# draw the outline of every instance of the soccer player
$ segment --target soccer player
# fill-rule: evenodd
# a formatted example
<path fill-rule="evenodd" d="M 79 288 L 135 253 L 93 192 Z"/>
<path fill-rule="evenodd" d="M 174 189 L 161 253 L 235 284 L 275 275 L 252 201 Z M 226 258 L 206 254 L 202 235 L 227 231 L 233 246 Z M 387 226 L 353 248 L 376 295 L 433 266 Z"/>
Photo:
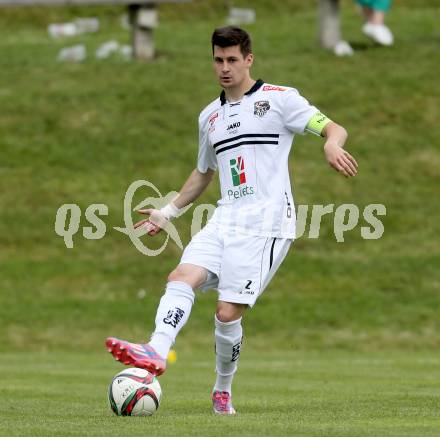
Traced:
<path fill-rule="evenodd" d="M 201 231 L 194 236 L 184 251 L 179 265 L 170 273 L 164 294 L 158 306 L 154 331 L 148 344 L 137 344 L 111 337 L 106 340 L 107 348 L 117 360 L 127 365 L 144 368 L 160 376 L 165 371 L 167 355 L 179 332 L 188 320 L 195 297 L 194 290 L 215 288 L 219 295 L 215 315 L 216 379 L 212 394 L 214 412 L 220 414 L 235 414 L 231 399 L 231 386 L 239 358 L 242 339 L 242 317 L 247 308 L 251 308 L 267 286 L 285 257 L 295 236 L 295 212 L 288 169 L 288 158 L 294 135 L 309 132 L 325 137 L 324 154 L 330 165 L 346 177 L 356 176 L 357 162 L 343 147 L 347 137 L 346 130 L 328 118 L 292 88 L 270 84 L 251 78 L 250 71 L 254 60 L 250 38 L 246 31 L 236 27 L 223 27 L 215 30 L 212 36 L 213 61 L 215 73 L 222 89 L 221 94 L 202 111 L 199 118 L 199 148 L 197 165 L 173 201 L 160 210 L 149 209 L 138 211 L 149 216 L 135 225 L 146 227 L 150 235 L 155 235 L 186 206 L 199 197 L 211 181 L 215 171 L 219 170 L 221 198 L 212 217 Z"/>

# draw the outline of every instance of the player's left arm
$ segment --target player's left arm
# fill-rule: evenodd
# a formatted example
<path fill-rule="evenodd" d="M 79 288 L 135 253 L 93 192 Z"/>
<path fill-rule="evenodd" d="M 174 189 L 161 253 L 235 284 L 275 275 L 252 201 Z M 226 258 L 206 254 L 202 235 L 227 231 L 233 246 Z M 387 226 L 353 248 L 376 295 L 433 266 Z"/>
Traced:
<path fill-rule="evenodd" d="M 323 114 L 318 112 L 310 119 L 305 129 L 310 132 L 325 138 L 324 151 L 328 163 L 337 171 L 347 177 L 354 177 L 357 173 L 358 165 L 354 157 L 345 150 L 343 149 L 348 136 L 346 129 L 331 120 Z"/>
<path fill-rule="evenodd" d="M 331 167 L 346 177 L 354 177 L 357 173 L 358 165 L 354 157 L 344 149 L 344 146 L 348 136 L 346 129 L 334 122 L 330 121 L 323 129 L 322 134 L 326 140 L 324 146 L 324 152 L 327 160 Z"/>

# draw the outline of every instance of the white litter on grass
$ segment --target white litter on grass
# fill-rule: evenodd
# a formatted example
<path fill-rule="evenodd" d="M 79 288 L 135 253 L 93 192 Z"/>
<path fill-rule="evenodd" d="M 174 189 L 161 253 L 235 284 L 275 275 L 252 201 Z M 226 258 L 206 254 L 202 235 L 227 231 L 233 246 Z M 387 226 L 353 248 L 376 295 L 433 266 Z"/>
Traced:
<path fill-rule="evenodd" d="M 118 51 L 120 47 L 119 43 L 115 40 L 111 40 L 102 44 L 96 51 L 95 54 L 96 58 L 100 59 L 104 59 L 108 57 L 112 54 Z"/>
<path fill-rule="evenodd" d="M 254 9 L 244 8 L 235 8 L 233 7 L 229 9 L 229 15 L 227 21 L 229 25 L 251 24 L 256 21 L 256 12 Z"/>
<path fill-rule="evenodd" d="M 146 290 L 144 289 L 140 289 L 137 293 L 137 298 L 140 299 L 144 299 L 146 295 Z"/>
<path fill-rule="evenodd" d="M 59 52 L 57 59 L 58 61 L 77 62 L 81 62 L 86 59 L 87 55 L 87 50 L 83 44 L 73 46 L 64 48 Z"/>
<path fill-rule="evenodd" d="M 120 51 L 121 55 L 126 59 L 131 59 L 133 54 L 133 50 L 132 46 L 127 45 L 123 45 L 122 47 L 121 45 Z"/>
<path fill-rule="evenodd" d="M 90 17 L 88 18 L 77 18 L 74 22 L 77 28 L 79 34 L 88 33 L 93 33 L 99 31 L 100 27 L 100 22 L 98 18 Z"/>
<path fill-rule="evenodd" d="M 99 19 L 91 17 L 92 18 L 77 18 L 74 22 L 60 23 L 53 23 L 49 25 L 47 29 L 49 34 L 53 38 L 68 37 L 72 37 L 80 34 L 97 32 L 100 28 L 100 24 Z"/>
<path fill-rule="evenodd" d="M 66 37 L 70 37 L 74 36 L 78 34 L 78 30 L 76 24 L 71 22 L 67 23 L 54 23 L 49 25 L 47 29 L 50 36 L 54 38 Z"/>
<path fill-rule="evenodd" d="M 340 57 L 347 56 L 351 56 L 355 53 L 353 49 L 348 42 L 341 40 L 333 47 L 333 51 L 335 55 Z"/>
<path fill-rule="evenodd" d="M 133 54 L 133 48 L 129 45 L 121 45 L 117 40 L 112 40 L 102 44 L 96 51 L 95 55 L 97 59 L 105 59 L 116 53 L 120 55 L 127 60 L 131 59 Z"/>

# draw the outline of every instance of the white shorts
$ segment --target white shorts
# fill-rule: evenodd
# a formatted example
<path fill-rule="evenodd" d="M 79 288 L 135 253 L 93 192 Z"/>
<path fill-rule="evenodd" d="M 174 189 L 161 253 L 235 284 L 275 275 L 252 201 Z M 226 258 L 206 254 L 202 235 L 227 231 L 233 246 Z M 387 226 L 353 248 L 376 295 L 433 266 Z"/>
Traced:
<path fill-rule="evenodd" d="M 180 263 L 186 263 L 201 266 L 208 270 L 208 279 L 200 288 L 201 290 L 216 289 L 219 293 L 219 300 L 227 302 L 246 304 L 252 307 L 267 286 L 284 259 L 293 240 L 280 238 L 253 236 L 233 231 L 223 232 L 213 225 L 209 224 L 194 236 L 184 251 Z"/>

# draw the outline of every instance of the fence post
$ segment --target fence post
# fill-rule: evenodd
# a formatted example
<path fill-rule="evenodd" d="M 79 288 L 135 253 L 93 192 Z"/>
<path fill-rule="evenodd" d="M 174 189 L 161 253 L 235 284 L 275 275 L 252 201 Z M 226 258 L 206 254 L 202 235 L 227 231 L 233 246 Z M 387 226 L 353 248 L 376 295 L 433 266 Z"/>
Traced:
<path fill-rule="evenodd" d="M 133 4 L 129 6 L 129 11 L 130 23 L 132 27 L 133 49 L 133 57 L 137 59 L 150 60 L 154 58 L 155 53 L 154 38 L 153 33 L 158 24 L 158 17 L 157 10 L 154 4 L 146 5 Z"/>
<path fill-rule="evenodd" d="M 322 47 L 330 49 L 334 47 L 342 39 L 341 35 L 339 13 L 339 0 L 319 0 L 319 40 Z"/>

